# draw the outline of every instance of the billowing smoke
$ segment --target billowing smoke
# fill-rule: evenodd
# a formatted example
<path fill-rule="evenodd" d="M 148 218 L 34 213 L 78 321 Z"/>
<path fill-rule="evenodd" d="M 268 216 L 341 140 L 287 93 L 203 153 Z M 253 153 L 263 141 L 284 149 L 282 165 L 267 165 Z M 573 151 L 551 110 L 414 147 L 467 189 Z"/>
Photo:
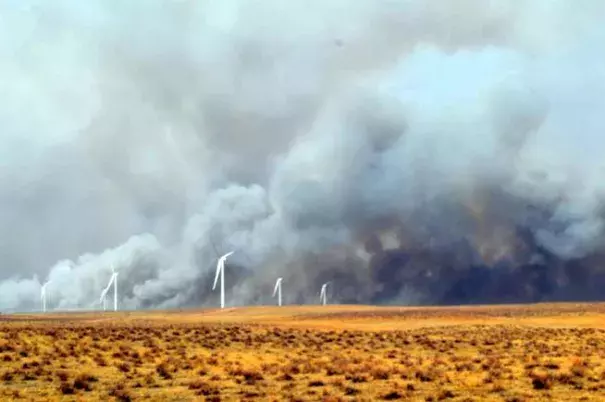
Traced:
<path fill-rule="evenodd" d="M 119 273 L 120 301 L 124 309 L 215 305 L 219 296 L 210 292 L 217 253 L 236 250 L 225 271 L 229 304 L 268 303 L 275 277 L 284 276 L 284 301 L 290 303 L 317 301 L 320 284 L 330 280 L 330 299 L 335 302 L 418 304 L 598 299 L 604 292 L 605 272 L 600 268 L 604 254 L 605 134 L 605 2 L 598 0 L 535 0 L 526 2 L 473 0 L 430 2 L 421 0 L 157 1 L 134 3 L 20 0 L 0 4 L 0 291 L 0 309 L 6 311 L 38 309 L 40 285 L 48 279 L 51 308 L 98 308 L 98 298 L 114 267 Z"/>

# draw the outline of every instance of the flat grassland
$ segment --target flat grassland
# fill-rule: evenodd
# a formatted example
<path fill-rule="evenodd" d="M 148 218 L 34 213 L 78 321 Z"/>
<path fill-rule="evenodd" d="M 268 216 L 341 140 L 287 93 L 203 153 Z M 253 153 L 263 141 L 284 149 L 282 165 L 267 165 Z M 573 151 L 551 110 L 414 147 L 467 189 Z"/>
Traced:
<path fill-rule="evenodd" d="M 230 308 L 223 310 L 187 310 L 167 312 L 74 313 L 35 315 L 0 315 L 0 400 L 120 400 L 186 401 L 193 400 L 224 401 L 256 400 L 263 401 L 366 401 L 397 400 L 440 401 L 605 400 L 605 304 L 538 304 L 526 305 L 421 308 L 357 306 L 307 306 Z"/>

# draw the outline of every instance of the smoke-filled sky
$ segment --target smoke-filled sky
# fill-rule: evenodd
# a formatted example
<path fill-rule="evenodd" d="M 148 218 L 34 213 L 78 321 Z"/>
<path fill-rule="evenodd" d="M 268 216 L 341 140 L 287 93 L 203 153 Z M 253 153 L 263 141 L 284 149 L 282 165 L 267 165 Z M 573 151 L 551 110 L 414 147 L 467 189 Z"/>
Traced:
<path fill-rule="evenodd" d="M 598 0 L 454 0 L 443 2 L 416 0 L 289 0 L 153 1 L 139 2 L 7 0 L 0 3 L 0 310 L 9 312 L 40 309 L 40 285 L 48 280 L 49 308 L 99 308 L 98 297 L 110 278 L 112 265 L 119 273 L 120 305 L 127 309 L 217 305 L 219 295 L 210 291 L 217 254 L 236 249 L 226 266 L 227 304 L 269 303 L 274 279 L 283 275 L 284 302 L 317 302 L 320 284 L 330 280 L 331 301 L 399 304 L 597 298 L 604 293 L 593 287 L 603 275 L 605 174 L 605 2 Z"/>

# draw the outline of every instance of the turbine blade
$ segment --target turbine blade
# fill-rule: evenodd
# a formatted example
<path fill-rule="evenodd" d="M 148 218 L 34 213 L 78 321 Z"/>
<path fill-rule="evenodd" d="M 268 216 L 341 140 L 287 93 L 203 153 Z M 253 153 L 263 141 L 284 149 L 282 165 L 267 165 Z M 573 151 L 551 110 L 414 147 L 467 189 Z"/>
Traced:
<path fill-rule="evenodd" d="M 216 246 L 215 243 L 211 237 L 211 240 L 210 240 L 216 256 L 219 257 L 220 255 Z"/>
<path fill-rule="evenodd" d="M 214 282 L 212 289 L 214 291 L 218 282 L 220 272 L 222 268 L 222 261 L 220 258 L 218 262 L 217 261 L 217 265 L 216 272 Z"/>
<path fill-rule="evenodd" d="M 279 283 L 280 283 L 279 280 L 278 280 L 275 285 L 272 297 L 275 297 L 276 294 L 278 289 Z"/>
<path fill-rule="evenodd" d="M 117 274 L 112 274 L 112 275 L 108 284 L 103 290 L 102 293 L 102 298 L 108 292 L 111 287 L 113 283 L 116 278 Z"/>

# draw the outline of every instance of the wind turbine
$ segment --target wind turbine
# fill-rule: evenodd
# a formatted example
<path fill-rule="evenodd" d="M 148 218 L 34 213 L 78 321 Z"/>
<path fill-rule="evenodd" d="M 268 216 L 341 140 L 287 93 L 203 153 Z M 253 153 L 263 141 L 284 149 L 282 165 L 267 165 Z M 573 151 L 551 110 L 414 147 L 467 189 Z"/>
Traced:
<path fill-rule="evenodd" d="M 281 277 L 279 277 L 276 282 L 274 290 L 272 297 L 276 297 L 275 296 L 277 292 L 278 299 L 277 297 L 278 302 L 278 306 L 282 306 L 282 284 L 283 278 Z"/>
<path fill-rule="evenodd" d="M 220 304 L 222 310 L 225 306 L 224 283 L 224 271 L 225 263 L 226 259 L 234 253 L 234 251 L 231 251 L 222 256 L 218 259 L 215 278 L 212 290 L 215 290 L 220 274 L 221 283 L 220 284 Z"/>
<path fill-rule="evenodd" d="M 330 282 L 327 282 L 322 285 L 320 293 L 320 302 L 322 305 L 326 305 L 327 303 L 327 294 L 326 290 L 329 283 Z"/>
<path fill-rule="evenodd" d="M 109 290 L 112 284 L 114 285 L 114 311 L 118 311 L 118 295 L 117 280 L 118 274 L 112 265 L 112 275 L 108 284 L 106 288 L 102 292 L 100 299 L 102 305 L 104 310 L 106 309 L 106 297 Z"/>
<path fill-rule="evenodd" d="M 50 281 L 48 281 L 42 285 L 41 290 L 41 296 L 42 308 L 43 312 L 46 312 L 47 310 L 47 294 L 46 289 Z"/>

